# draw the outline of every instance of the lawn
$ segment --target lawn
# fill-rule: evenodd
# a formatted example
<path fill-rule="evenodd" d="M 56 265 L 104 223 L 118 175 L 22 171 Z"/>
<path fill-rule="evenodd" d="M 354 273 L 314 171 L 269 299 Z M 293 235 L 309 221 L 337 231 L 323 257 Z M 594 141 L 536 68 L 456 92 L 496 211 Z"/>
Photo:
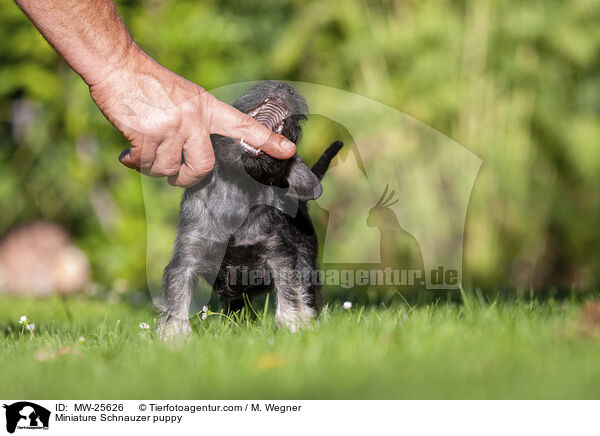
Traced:
<path fill-rule="evenodd" d="M 258 308 L 253 316 L 244 313 L 231 321 L 218 315 L 194 319 L 194 333 L 187 341 L 164 345 L 151 332 L 140 329 L 140 323 L 147 323 L 154 329 L 156 316 L 153 308 L 80 297 L 64 300 L 57 298 L 40 300 L 5 297 L 0 298 L 0 397 L 18 399 L 140 399 L 145 398 L 180 399 L 333 399 L 449 398 L 600 398 L 600 337 L 595 330 L 581 328 L 581 305 L 571 301 L 528 302 L 523 300 L 487 302 L 470 295 L 463 298 L 463 304 L 440 304 L 414 308 L 407 305 L 355 307 L 347 311 L 338 303 L 330 303 L 313 329 L 296 334 L 274 329 L 272 308 Z M 33 334 L 23 330 L 18 321 L 25 314 L 36 326 Z"/>

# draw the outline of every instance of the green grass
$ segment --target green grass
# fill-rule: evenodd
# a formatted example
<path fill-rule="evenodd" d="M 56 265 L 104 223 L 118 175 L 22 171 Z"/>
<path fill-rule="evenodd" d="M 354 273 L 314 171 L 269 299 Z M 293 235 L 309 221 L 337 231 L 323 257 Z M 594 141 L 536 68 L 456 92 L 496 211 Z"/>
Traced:
<path fill-rule="evenodd" d="M 194 320 L 194 333 L 190 339 L 178 344 L 164 345 L 151 334 L 140 333 L 139 322 L 155 323 L 152 308 L 80 298 L 39 300 L 2 297 L 0 301 L 0 398 L 58 398 L 101 399 L 180 398 L 216 399 L 231 398 L 319 399 L 404 398 L 600 398 L 600 341 L 597 335 L 582 335 L 579 326 L 581 307 L 573 302 L 526 303 L 522 301 L 487 304 L 469 297 L 464 305 L 445 305 L 411 308 L 405 305 L 391 308 L 363 307 L 344 310 L 337 304 L 328 306 L 315 327 L 298 335 L 274 329 L 271 309 L 264 317 L 261 308 L 254 320 L 244 315 L 236 319 L 237 326 L 222 317 L 212 316 L 206 321 Z M 37 324 L 34 336 L 22 331 L 17 319 L 24 314 Z"/>

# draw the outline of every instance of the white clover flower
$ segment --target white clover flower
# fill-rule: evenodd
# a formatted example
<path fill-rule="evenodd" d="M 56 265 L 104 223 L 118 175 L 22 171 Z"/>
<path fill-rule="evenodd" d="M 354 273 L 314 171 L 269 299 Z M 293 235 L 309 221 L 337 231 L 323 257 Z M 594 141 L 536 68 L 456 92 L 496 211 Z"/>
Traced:
<path fill-rule="evenodd" d="M 33 335 L 33 331 L 35 330 L 35 324 L 29 319 L 28 319 L 26 315 L 24 315 L 20 317 L 19 322 L 24 328 L 24 329 L 28 331 Z"/>
<path fill-rule="evenodd" d="M 208 316 L 209 311 L 208 306 L 203 306 L 202 311 L 201 319 L 204 320 L 206 320 Z"/>
<path fill-rule="evenodd" d="M 352 302 L 348 301 L 347 301 L 343 303 L 343 308 L 347 310 L 348 310 L 352 308 Z"/>
<path fill-rule="evenodd" d="M 85 338 L 86 337 L 82 336 L 79 338 L 79 342 L 85 342 Z"/>
<path fill-rule="evenodd" d="M 142 330 L 148 330 L 150 329 L 150 325 L 148 323 L 144 322 L 143 322 L 139 324 L 139 328 Z"/>

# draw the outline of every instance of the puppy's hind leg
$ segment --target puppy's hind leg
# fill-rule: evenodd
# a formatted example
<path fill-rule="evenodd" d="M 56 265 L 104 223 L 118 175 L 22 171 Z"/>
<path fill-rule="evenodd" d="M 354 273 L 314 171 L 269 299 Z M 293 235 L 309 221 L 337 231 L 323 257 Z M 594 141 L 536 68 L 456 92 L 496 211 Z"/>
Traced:
<path fill-rule="evenodd" d="M 278 261 L 269 261 L 270 266 L 274 272 L 274 276 L 276 303 L 276 309 L 275 320 L 278 327 L 283 326 L 287 327 L 291 332 L 295 332 L 304 327 L 308 327 L 310 323 L 318 314 L 316 288 L 310 284 L 310 277 L 304 277 L 307 270 L 300 270 L 297 265 L 293 265 L 294 269 L 290 268 L 290 262 L 286 265 Z"/>

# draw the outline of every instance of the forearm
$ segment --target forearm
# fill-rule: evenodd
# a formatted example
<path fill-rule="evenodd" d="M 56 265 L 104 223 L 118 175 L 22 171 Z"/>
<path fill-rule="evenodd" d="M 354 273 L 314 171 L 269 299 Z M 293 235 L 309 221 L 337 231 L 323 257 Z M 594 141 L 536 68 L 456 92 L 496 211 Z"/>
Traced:
<path fill-rule="evenodd" d="M 126 57 L 134 55 L 138 56 L 141 51 L 134 43 L 125 26 L 119 17 L 112 0 L 14 0 L 25 13 L 46 39 L 66 61 L 84 80 L 90 86 L 98 83 L 118 66 Z"/>

